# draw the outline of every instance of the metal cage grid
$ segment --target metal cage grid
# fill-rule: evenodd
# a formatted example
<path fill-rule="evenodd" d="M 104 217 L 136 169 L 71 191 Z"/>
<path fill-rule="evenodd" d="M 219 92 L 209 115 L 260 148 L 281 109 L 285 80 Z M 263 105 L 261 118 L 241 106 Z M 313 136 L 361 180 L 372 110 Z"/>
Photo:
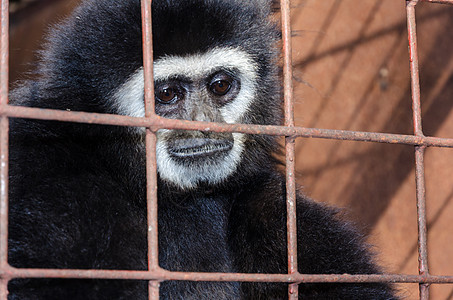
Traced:
<path fill-rule="evenodd" d="M 291 48 L 290 0 L 281 0 L 281 9 L 284 63 L 283 67 L 285 126 L 226 124 L 164 119 L 154 114 L 153 66 L 152 59 L 151 0 L 141 0 L 142 14 L 145 86 L 145 117 L 136 117 L 11 106 L 8 105 L 8 21 L 8 0 L 1 0 L 0 20 L 1 24 L 0 51 L 0 300 L 7 300 L 7 282 L 14 278 L 132 279 L 149 281 L 149 299 L 159 299 L 159 283 L 166 280 L 222 281 L 275 282 L 289 283 L 288 299 L 298 299 L 298 284 L 326 282 L 346 283 L 369 282 L 419 283 L 421 300 L 429 299 L 429 284 L 453 283 L 453 276 L 440 276 L 430 275 L 428 270 L 426 205 L 424 171 L 424 154 L 427 147 L 453 147 L 453 138 L 428 137 L 423 134 L 422 127 L 415 13 L 416 3 L 423 2 L 453 4 L 453 0 L 406 0 L 406 5 L 412 91 L 414 134 L 408 135 L 298 127 L 294 126 Z M 8 249 L 8 144 L 9 124 L 7 119 L 11 117 L 112 125 L 146 127 L 146 154 L 148 221 L 148 271 L 100 270 L 39 269 L 20 269 L 10 266 L 7 259 Z M 225 132 L 235 132 L 281 136 L 285 136 L 286 158 L 287 202 L 288 274 L 252 274 L 230 273 L 172 272 L 160 268 L 158 264 L 157 207 L 156 131 L 165 128 Z M 298 273 L 297 262 L 296 212 L 295 206 L 296 190 L 294 171 L 295 165 L 295 138 L 304 137 L 411 145 L 415 147 L 416 190 L 418 222 L 419 275 L 390 274 L 354 275 L 343 274 L 315 275 Z"/>

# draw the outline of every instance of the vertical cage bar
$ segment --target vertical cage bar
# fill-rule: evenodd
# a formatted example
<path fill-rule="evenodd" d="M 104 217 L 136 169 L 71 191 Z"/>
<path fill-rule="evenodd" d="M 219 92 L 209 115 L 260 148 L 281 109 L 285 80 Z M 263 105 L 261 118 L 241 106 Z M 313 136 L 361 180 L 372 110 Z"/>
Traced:
<path fill-rule="evenodd" d="M 6 279 L 1 279 L 0 282 L 0 299 L 5 300 L 7 300 L 8 291 L 7 286 L 8 288 L 8 280 Z"/>
<path fill-rule="evenodd" d="M 0 270 L 3 274 L 8 266 L 8 179 L 8 137 L 9 125 L 8 118 L 2 115 L 0 118 Z M 9 4 L 8 0 L 2 0 L 1 3 L 0 19 L 1 27 L 0 50 L 0 109 L 2 110 L 8 104 L 9 64 Z M 8 279 L 4 277 L 0 279 L 0 300 L 7 300 L 8 290 Z"/>
<path fill-rule="evenodd" d="M 416 169 L 416 190 L 417 206 L 418 228 L 419 238 L 418 236 L 419 259 L 419 275 L 429 275 L 428 268 L 427 233 L 426 206 L 426 196 L 424 172 L 424 159 L 425 147 L 421 146 L 422 147 L 416 147 L 415 151 Z M 420 290 L 420 300 L 429 300 L 429 284 L 420 284 L 419 288 Z"/>
<path fill-rule="evenodd" d="M 156 133 L 147 128 L 146 131 L 146 165 L 147 187 L 147 200 L 148 222 L 148 264 L 149 270 L 156 270 L 159 268 L 158 261 L 158 223 L 157 219 L 158 215 L 157 208 L 157 178 L 156 155 L 156 144 L 157 142 Z M 159 300 L 159 286 L 158 282 L 149 282 L 149 300 Z"/>
<path fill-rule="evenodd" d="M 7 258 L 8 260 L 8 149 L 8 143 L 9 125 L 8 118 L 2 116 L 0 119 L 0 245 L 0 270 L 4 272 L 8 265 Z"/>
<path fill-rule="evenodd" d="M 8 248 L 8 135 L 9 125 L 7 117 L 2 116 L 0 120 L 0 267 L 3 272 L 8 264 L 7 260 Z M 1 20 L 0 59 L 0 110 L 8 104 L 8 76 L 9 68 L 8 64 L 9 56 L 9 4 L 7 0 L 2 0 L 0 16 Z"/>
<path fill-rule="evenodd" d="M 154 269 L 158 267 L 157 220 L 157 199 L 156 152 L 155 154 L 156 138 L 155 133 L 148 129 L 147 128 L 146 139 L 146 153 L 147 189 L 148 211 L 148 233 L 149 251 L 148 255 L 150 269 Z M 145 111 L 146 117 L 152 117 L 154 114 L 154 97 L 153 74 L 153 70 L 152 57 L 153 53 L 152 49 L 151 16 L 151 0 L 143 0 L 142 3 L 143 28 L 144 66 L 145 93 Z"/>
<path fill-rule="evenodd" d="M 152 28 L 152 11 L 151 7 L 152 3 L 152 0 L 141 0 L 142 16 L 142 27 L 143 49 L 143 62 L 144 74 L 145 116 L 147 117 L 151 117 L 155 115 L 154 94 L 153 66 L 153 51 Z"/>
<path fill-rule="evenodd" d="M 423 2 L 437 3 L 442 4 L 453 4 L 453 0 L 420 0 Z"/>
<path fill-rule="evenodd" d="M 286 148 L 286 178 L 287 200 L 287 234 L 288 256 L 288 274 L 298 274 L 297 255 L 297 231 L 296 198 L 295 168 L 295 139 L 287 136 L 285 140 Z M 288 295 L 290 300 L 294 300 L 298 299 L 298 284 L 290 284 L 288 290 Z"/>
<path fill-rule="evenodd" d="M 294 110 L 293 95 L 292 72 L 292 51 L 290 10 L 290 0 L 281 0 L 281 7 L 282 29 L 283 53 L 283 76 L 284 98 L 284 104 L 285 126 L 294 126 Z"/>
<path fill-rule="evenodd" d="M 158 269 L 158 223 L 157 218 L 158 214 L 157 209 L 157 177 L 156 154 L 156 144 L 157 142 L 156 133 L 147 127 L 145 140 L 146 154 L 147 200 L 148 236 L 148 264 L 149 270 L 154 270 Z M 144 76 L 145 116 L 151 118 L 155 116 L 154 97 L 153 68 L 153 55 L 152 32 L 152 17 L 151 0 L 142 0 L 141 4 L 142 12 L 143 57 Z M 149 293 L 148 295 L 150 300 L 159 300 L 159 283 L 150 281 L 149 284 Z"/>
<path fill-rule="evenodd" d="M 298 272 L 297 259 L 297 230 L 296 207 L 296 196 L 295 171 L 295 139 L 292 137 L 286 137 L 285 141 L 286 151 L 286 169 L 287 213 L 287 234 L 288 256 L 288 274 L 295 274 Z M 293 86 L 292 83 L 292 53 L 291 36 L 290 13 L 290 0 L 280 0 L 281 7 L 283 52 L 284 63 L 283 68 L 285 127 L 286 126 L 294 127 L 294 122 Z M 288 299 L 298 299 L 298 284 L 290 284 L 288 290 Z"/>
<path fill-rule="evenodd" d="M 422 146 L 415 147 L 416 181 L 417 214 L 418 220 L 418 229 L 419 275 L 429 275 L 428 262 L 427 237 L 426 202 L 426 197 L 424 167 L 424 155 L 426 147 Z M 419 73 L 417 46 L 415 8 L 418 0 L 406 1 L 408 36 L 410 63 L 413 113 L 414 134 L 417 136 L 423 136 L 422 123 L 420 94 Z M 419 284 L 420 299 L 425 300 L 429 299 L 429 284 Z"/>
<path fill-rule="evenodd" d="M 418 0 L 414 1 L 407 1 L 406 5 L 407 15 L 408 36 L 409 48 L 410 67 L 411 75 L 411 83 L 412 101 L 413 113 L 414 133 L 418 136 L 423 136 L 422 127 L 421 113 L 420 94 L 419 73 L 418 56 L 417 47 L 416 28 L 415 11 L 415 7 L 418 2 Z"/>
<path fill-rule="evenodd" d="M 159 293 L 160 283 L 156 281 L 150 281 L 149 284 L 149 300 L 158 300 L 159 298 Z"/>
<path fill-rule="evenodd" d="M 0 105 L 3 106 L 7 104 L 8 100 L 9 68 L 9 13 L 9 5 L 8 0 L 1 0 L 0 22 L 1 28 L 0 51 Z"/>

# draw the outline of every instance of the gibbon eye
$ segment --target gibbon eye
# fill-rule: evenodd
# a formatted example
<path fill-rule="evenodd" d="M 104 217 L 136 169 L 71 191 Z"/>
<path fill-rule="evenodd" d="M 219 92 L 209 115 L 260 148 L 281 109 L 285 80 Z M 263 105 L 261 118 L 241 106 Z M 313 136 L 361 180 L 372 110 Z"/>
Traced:
<path fill-rule="evenodd" d="M 215 95 L 222 96 L 228 93 L 231 88 L 231 84 L 229 81 L 223 80 L 218 80 L 210 84 L 210 89 Z"/>
<path fill-rule="evenodd" d="M 157 91 L 156 96 L 158 101 L 164 104 L 168 104 L 172 102 L 177 98 L 177 94 L 174 88 L 168 87 L 164 88 L 162 88 Z"/>

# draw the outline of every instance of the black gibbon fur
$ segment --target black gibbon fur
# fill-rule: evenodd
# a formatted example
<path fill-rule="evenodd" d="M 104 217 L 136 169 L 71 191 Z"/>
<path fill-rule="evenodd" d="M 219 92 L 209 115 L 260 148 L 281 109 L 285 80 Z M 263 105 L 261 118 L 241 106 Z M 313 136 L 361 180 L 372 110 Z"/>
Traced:
<path fill-rule="evenodd" d="M 9 262 L 13 267 L 147 270 L 147 233 L 143 129 L 20 119 L 12 119 L 10 123 L 10 185 Z M 266 273 L 287 273 L 285 184 L 274 157 L 278 147 L 275 137 L 245 134 L 239 160 L 228 175 L 212 179 L 193 179 L 193 186 L 182 186 L 175 181 L 159 178 L 159 260 L 161 267 L 175 271 Z M 87 0 L 64 22 L 51 31 L 33 80 L 22 81 L 10 94 L 11 104 L 63 110 L 123 114 L 129 103 L 115 103 L 123 98 L 113 95 L 142 67 L 142 32 L 139 0 Z M 278 76 L 278 29 L 270 19 L 271 0 L 154 0 L 153 5 L 154 60 L 163 61 L 170 57 L 185 57 L 202 54 L 215 49 L 235 49 L 247 56 L 253 75 L 253 98 L 239 121 L 243 123 L 281 124 L 280 82 Z M 299 194 L 297 203 L 298 221 L 298 260 L 301 273 L 367 274 L 380 272 L 361 236 L 347 223 L 336 217 L 336 210 L 317 203 Z M 147 283 L 143 281 L 111 280 L 17 279 L 9 283 L 9 300 L 46 299 L 147 299 Z M 276 283 L 163 282 L 161 286 L 161 299 L 287 299 L 287 285 Z M 163 138 L 181 165 L 192 168 L 222 159 L 235 142 L 231 134 L 222 134 L 174 131 Z M 156 103 L 156 112 L 170 118 L 200 119 L 196 116 L 202 109 L 204 121 L 225 121 L 217 110 L 224 105 L 222 96 L 199 93 L 200 99 L 217 101 L 215 106 L 194 102 L 193 90 L 204 89 L 203 84 L 195 86 L 194 79 L 170 78 L 187 89 L 175 99 L 181 102 Z M 396 299 L 393 289 L 387 284 L 329 284 L 300 284 L 300 299 Z M 236 78 L 234 67 L 221 74 L 237 93 L 247 85 Z M 209 148 L 213 140 L 214 153 L 183 154 Z"/>

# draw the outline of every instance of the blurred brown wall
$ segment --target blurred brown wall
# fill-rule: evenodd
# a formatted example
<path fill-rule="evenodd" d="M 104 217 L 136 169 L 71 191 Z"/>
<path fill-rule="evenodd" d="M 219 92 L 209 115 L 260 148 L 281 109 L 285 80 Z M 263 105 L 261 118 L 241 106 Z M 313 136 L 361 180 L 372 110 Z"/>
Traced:
<path fill-rule="evenodd" d="M 297 35 L 293 40 L 296 84 L 296 125 L 311 127 L 407 134 L 413 134 L 405 1 L 385 0 L 303 0 L 293 10 L 292 22 Z M 389 272 L 418 274 L 417 247 L 417 225 L 414 168 L 414 147 L 410 146 L 308 139 L 297 139 L 297 162 L 298 180 L 304 191 L 316 200 L 335 204 L 347 208 L 349 215 L 363 227 L 380 254 L 379 258 Z M 453 138 L 453 6 L 421 3 L 416 6 L 423 126 L 425 135 Z M 427 149 L 425 160 L 426 166 L 429 261 L 430 272 L 439 275 L 453 275 L 453 158 L 453 149 Z M 453 299 L 453 285 L 435 286 L 431 288 L 431 299 Z M 409 299 L 418 299 L 418 285 L 401 285 L 402 295 Z"/>
<path fill-rule="evenodd" d="M 52 24 L 55 24 L 64 19 L 73 9 L 80 0 L 38 0 L 10 14 L 10 81 L 13 85 L 16 80 L 26 77 L 25 73 L 32 71 L 35 62 L 37 58 L 37 49 L 41 49 L 44 35 Z"/>
<path fill-rule="evenodd" d="M 293 44 L 295 67 L 296 125 L 311 127 L 412 134 L 412 121 L 405 1 L 387 0 L 294 0 L 292 21 L 295 34 Z M 304 192 L 317 200 L 345 207 L 349 217 L 357 222 L 375 245 L 381 262 L 388 272 L 418 274 L 417 249 L 417 234 L 414 165 L 414 147 L 408 146 L 313 139 L 297 139 L 297 162 L 298 180 Z M 420 65 L 421 94 L 424 132 L 428 135 L 453 138 L 453 6 L 420 3 L 416 8 Z M 427 189 L 429 232 L 429 264 L 431 273 L 439 275 L 453 275 L 453 245 L 451 237 L 453 233 L 453 149 L 428 149 L 425 157 Z M 36 50 L 42 42 L 42 34 L 48 25 L 64 18 L 79 0 L 40 0 L 34 7 L 12 16 L 11 31 L 10 78 L 14 81 L 32 68 Z M 449 285 L 431 287 L 431 299 L 440 300 L 453 299 L 453 287 Z M 418 299 L 418 285 L 400 285 L 402 295 L 407 299 Z"/>

